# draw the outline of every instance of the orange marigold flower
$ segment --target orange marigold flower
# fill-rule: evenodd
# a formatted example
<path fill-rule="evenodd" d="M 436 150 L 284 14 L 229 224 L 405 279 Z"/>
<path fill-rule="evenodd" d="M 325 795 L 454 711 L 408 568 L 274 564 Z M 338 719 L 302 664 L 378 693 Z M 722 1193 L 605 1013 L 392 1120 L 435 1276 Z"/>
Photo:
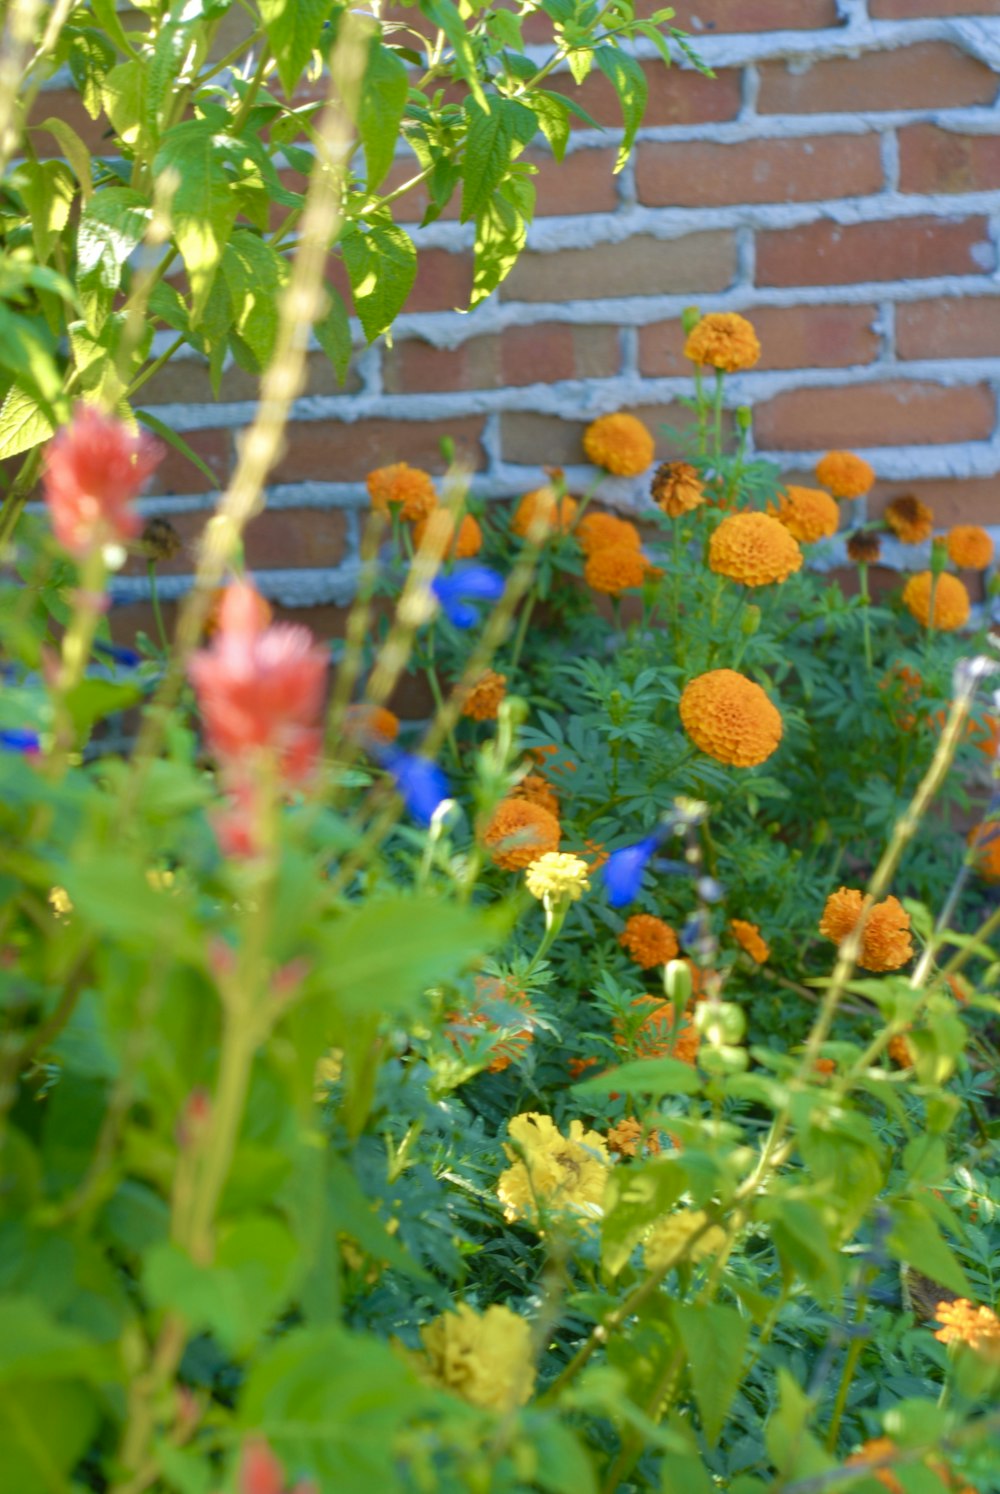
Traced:
<path fill-rule="evenodd" d="M 881 557 L 881 540 L 877 533 L 858 529 L 849 535 L 846 544 L 847 556 L 857 564 L 877 564 Z"/>
<path fill-rule="evenodd" d="M 885 1436 L 867 1440 L 859 1450 L 848 1458 L 845 1466 L 871 1462 L 891 1457 L 898 1450 L 892 1440 Z M 893 1494 L 905 1494 L 903 1486 L 897 1477 L 887 1468 L 878 1468 L 871 1476 Z"/>
<path fill-rule="evenodd" d="M 413 531 L 413 542 L 416 550 L 423 550 L 439 558 L 470 559 L 480 552 L 483 542 L 482 530 L 477 520 L 470 514 L 464 514 L 456 527 L 454 516 L 448 509 L 440 508 L 415 523 Z"/>
<path fill-rule="evenodd" d="M 992 1358 L 1000 1358 L 1000 1319 L 994 1311 L 987 1307 L 973 1304 L 967 1299 L 959 1298 L 951 1302 L 942 1301 L 937 1304 L 935 1316 L 943 1326 L 934 1335 L 936 1339 L 946 1344 L 963 1343 L 976 1352 Z"/>
<path fill-rule="evenodd" d="M 599 1065 L 598 1057 L 575 1057 L 567 1060 L 567 1069 L 571 1078 L 575 1080 L 590 1068 Z"/>
<path fill-rule="evenodd" d="M 592 872 L 599 870 L 609 859 L 609 854 L 603 844 L 591 839 L 586 839 L 584 843 L 584 858 L 588 863 Z"/>
<path fill-rule="evenodd" d="M 974 727 L 974 746 L 985 756 L 990 759 L 1000 757 L 1000 716 L 994 716 L 986 719 L 985 723 Z"/>
<path fill-rule="evenodd" d="M 528 774 L 512 789 L 512 797 L 524 799 L 545 809 L 557 819 L 559 815 L 559 799 L 554 789 L 541 774 Z"/>
<path fill-rule="evenodd" d="M 866 920 L 858 962 L 862 968 L 875 972 L 883 972 L 898 969 L 913 957 L 909 915 L 893 895 L 871 908 Z M 842 887 L 828 897 L 819 926 L 819 933 L 839 945 L 852 932 L 861 916 L 865 896 L 860 890 Z"/>
<path fill-rule="evenodd" d="M 758 964 L 764 964 L 770 958 L 770 947 L 762 937 L 758 926 L 750 922 L 740 919 L 731 919 L 730 924 L 730 929 L 734 937 L 746 953 Z"/>
<path fill-rule="evenodd" d="M 825 491 L 791 485 L 780 498 L 777 509 L 770 509 L 794 538 L 802 543 L 812 543 L 835 534 L 839 528 L 840 512 L 835 501 Z"/>
<path fill-rule="evenodd" d="M 430 474 L 401 462 L 375 469 L 367 475 L 366 483 L 372 507 L 377 512 L 389 517 L 394 506 L 398 506 L 398 512 L 403 519 L 413 521 L 425 518 L 437 505 L 437 496 Z"/>
<path fill-rule="evenodd" d="M 683 353 L 689 360 L 700 365 L 707 365 L 726 372 L 736 372 L 751 368 L 759 361 L 761 346 L 752 323 L 736 313 L 711 313 L 701 318 L 687 337 Z"/>
<path fill-rule="evenodd" d="M 875 481 L 874 470 L 868 462 L 848 451 L 830 451 L 818 462 L 815 471 L 816 479 L 838 499 L 848 500 L 860 498 L 869 492 Z"/>
<path fill-rule="evenodd" d="M 782 738 L 783 726 L 781 715 L 759 685 L 733 670 L 719 669 L 701 675 L 687 685 L 681 697 L 679 710 L 684 731 L 701 751 L 720 762 L 739 767 L 755 766 L 767 760 L 777 748 Z"/>
<path fill-rule="evenodd" d="M 644 555 L 627 544 L 617 544 L 604 549 L 596 550 L 588 556 L 584 570 L 584 579 L 595 591 L 614 596 L 620 595 L 625 590 L 641 586 L 646 576 L 648 567 Z"/>
<path fill-rule="evenodd" d="M 483 842 L 489 850 L 495 864 L 507 870 L 522 870 L 546 852 L 558 850 L 561 837 L 561 828 L 557 819 L 547 810 L 525 799 L 509 798 L 499 804 L 483 835 Z"/>
<path fill-rule="evenodd" d="M 465 695 L 461 707 L 461 712 L 464 717 L 474 720 L 483 721 L 495 719 L 506 693 L 506 676 L 487 668 Z"/>
<path fill-rule="evenodd" d="M 962 569 L 982 570 L 987 568 L 993 560 L 994 546 L 990 535 L 981 527 L 974 525 L 956 525 L 948 533 L 946 539 L 947 552 L 953 564 Z"/>
<path fill-rule="evenodd" d="M 1000 882 L 1000 820 L 985 822 L 968 833 L 968 842 L 974 853 L 974 864 L 980 876 L 988 882 Z"/>
<path fill-rule="evenodd" d="M 900 731 L 907 732 L 913 730 L 917 720 L 915 712 L 910 710 L 901 710 L 896 707 L 916 705 L 922 697 L 923 687 L 923 680 L 919 672 L 905 665 L 896 665 L 880 680 L 879 689 L 888 692 L 891 705 L 891 714 L 896 725 Z"/>
<path fill-rule="evenodd" d="M 661 1152 L 661 1143 L 655 1130 L 645 1134 L 642 1123 L 636 1117 L 624 1117 L 609 1129 L 606 1139 L 609 1151 L 620 1156 L 636 1156 L 643 1149 L 650 1154 L 655 1155 Z"/>
<path fill-rule="evenodd" d="M 913 1049 L 906 1035 L 901 1033 L 893 1035 L 887 1046 L 887 1051 L 891 1060 L 900 1068 L 913 1068 L 914 1060 Z"/>
<path fill-rule="evenodd" d="M 632 1040 L 636 1056 L 650 1058 L 671 1056 L 694 1066 L 700 1044 L 699 1036 L 693 1022 L 688 1017 L 682 1017 L 679 1024 L 675 1026 L 676 1013 L 672 1002 L 646 994 L 634 999 L 631 1005 L 645 1014 Z M 627 1046 L 623 1025 L 617 1021 L 614 1025 L 616 1043 L 620 1049 Z"/>
<path fill-rule="evenodd" d="M 533 1006 L 523 991 L 509 989 L 505 983 L 492 977 L 477 976 L 475 980 L 476 993 L 473 1005 L 464 1013 L 452 1013 L 448 1020 L 447 1035 L 457 1049 L 470 1045 L 483 1032 L 505 1034 L 495 1047 L 487 1070 L 492 1073 L 504 1072 L 513 1063 L 522 1060 L 533 1039 Z"/>
<path fill-rule="evenodd" d="M 390 709 L 362 702 L 348 706 L 344 720 L 345 733 L 365 745 L 379 746 L 394 742 L 398 736 L 400 728 L 399 718 Z"/>
<path fill-rule="evenodd" d="M 572 526 L 578 507 L 577 501 L 569 495 L 563 495 L 560 499 L 552 486 L 545 486 L 525 494 L 520 500 L 511 520 L 511 531 L 518 536 L 524 538 L 538 525 L 550 529 L 557 528 L 563 533 L 567 533 Z"/>
<path fill-rule="evenodd" d="M 676 958 L 679 948 L 675 931 L 663 920 L 653 915 L 640 913 L 630 916 L 620 934 L 618 942 L 641 968 L 647 969 L 666 964 L 668 960 Z"/>
<path fill-rule="evenodd" d="M 883 516 L 887 525 L 902 542 L 909 544 L 918 544 L 929 538 L 933 532 L 934 520 L 933 511 L 913 495 L 905 494 L 894 498 L 887 506 Z"/>
<path fill-rule="evenodd" d="M 712 535 L 709 546 L 709 567 L 714 573 L 751 587 L 781 583 L 802 567 L 802 554 L 796 539 L 776 518 L 760 512 L 745 512 L 731 515 L 723 519 Z"/>
<path fill-rule="evenodd" d="M 942 631 L 954 631 L 964 626 L 970 616 L 970 598 L 966 587 L 958 577 L 943 571 L 936 579 L 929 570 L 911 576 L 903 591 L 903 602 L 913 617 L 925 627 L 932 626 Z M 934 598 L 933 621 L 930 614 L 932 590 Z"/>
<path fill-rule="evenodd" d="M 641 538 L 634 524 L 613 514 L 601 511 L 592 511 L 582 518 L 576 530 L 577 538 L 585 555 L 590 556 L 600 549 L 626 546 L 638 551 L 641 547 Z"/>
<path fill-rule="evenodd" d="M 836 1063 L 832 1058 L 826 1057 L 820 1057 L 815 1060 L 813 1067 L 815 1072 L 822 1077 L 828 1076 L 836 1072 Z"/>
<path fill-rule="evenodd" d="M 652 435 L 640 419 L 624 411 L 600 417 L 589 425 L 583 436 L 583 444 L 586 455 L 592 463 L 617 476 L 631 477 L 639 475 L 648 469 L 654 459 L 655 447 Z"/>
<path fill-rule="evenodd" d="M 698 469 L 690 464 L 678 461 L 662 463 L 655 471 L 651 484 L 651 497 L 668 517 L 676 518 L 701 506 L 707 500 Z"/>

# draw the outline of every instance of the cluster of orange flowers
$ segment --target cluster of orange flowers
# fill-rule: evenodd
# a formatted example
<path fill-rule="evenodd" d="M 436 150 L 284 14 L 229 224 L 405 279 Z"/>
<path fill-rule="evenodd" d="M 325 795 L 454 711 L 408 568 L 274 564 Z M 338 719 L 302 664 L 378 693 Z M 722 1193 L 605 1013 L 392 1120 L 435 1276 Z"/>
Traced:
<path fill-rule="evenodd" d="M 870 907 L 864 926 L 858 962 L 861 967 L 873 972 L 885 972 L 898 969 L 909 961 L 913 955 L 909 916 L 894 895 Z M 842 886 L 828 897 L 819 926 L 819 933 L 839 946 L 855 928 L 860 920 L 864 903 L 864 894 L 859 890 Z"/>
<path fill-rule="evenodd" d="M 634 999 L 631 1004 L 643 1017 L 632 1039 L 632 1048 L 639 1058 L 672 1057 L 693 1066 L 696 1062 L 700 1044 L 699 1035 L 690 1016 L 678 1014 L 673 1002 L 647 994 Z M 615 1023 L 615 1035 L 618 1046 L 624 1049 L 627 1045 L 623 1024 Z"/>
<path fill-rule="evenodd" d="M 427 472 L 400 461 L 374 470 L 367 475 L 366 483 L 372 510 L 388 519 L 394 516 L 413 525 L 414 546 L 441 559 L 469 559 L 478 554 L 483 545 L 483 533 L 478 521 L 467 513 L 457 520 L 450 510 L 440 507 L 433 479 Z"/>
<path fill-rule="evenodd" d="M 495 720 L 506 693 L 506 676 L 488 668 L 466 692 L 462 700 L 461 711 L 466 718 L 478 721 Z"/>
<path fill-rule="evenodd" d="M 491 1073 L 502 1073 L 513 1063 L 522 1060 L 533 1039 L 533 1024 L 534 1010 L 524 991 L 510 990 L 506 984 L 491 977 L 479 977 L 475 979 L 476 994 L 472 1006 L 462 1014 L 454 1013 L 448 1018 L 447 1036 L 460 1052 L 482 1034 L 503 1034 L 493 1048 L 488 1068 Z M 523 1025 L 518 1024 L 523 1012 Z"/>
<path fill-rule="evenodd" d="M 1000 1361 L 1000 1319 L 994 1311 L 984 1306 L 972 1304 L 968 1299 L 960 1298 L 950 1302 L 942 1301 L 937 1304 L 935 1316 L 943 1326 L 934 1334 L 935 1338 L 946 1344 L 963 1344 L 985 1357 Z"/>

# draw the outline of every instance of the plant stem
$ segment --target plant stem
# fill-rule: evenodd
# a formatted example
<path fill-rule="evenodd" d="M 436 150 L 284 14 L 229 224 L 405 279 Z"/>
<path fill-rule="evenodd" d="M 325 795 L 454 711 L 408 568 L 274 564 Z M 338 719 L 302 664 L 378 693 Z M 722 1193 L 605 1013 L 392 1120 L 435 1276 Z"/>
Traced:
<path fill-rule="evenodd" d="M 147 563 L 147 571 L 150 589 L 150 598 L 155 624 L 160 645 L 165 654 L 169 654 L 170 647 L 163 621 L 157 590 L 156 567 L 156 561 L 151 559 Z"/>
<path fill-rule="evenodd" d="M 858 567 L 860 595 L 862 599 L 862 610 L 864 650 L 867 672 L 871 674 L 873 666 L 870 617 L 869 612 L 871 603 L 869 585 L 867 562 L 859 562 Z"/>

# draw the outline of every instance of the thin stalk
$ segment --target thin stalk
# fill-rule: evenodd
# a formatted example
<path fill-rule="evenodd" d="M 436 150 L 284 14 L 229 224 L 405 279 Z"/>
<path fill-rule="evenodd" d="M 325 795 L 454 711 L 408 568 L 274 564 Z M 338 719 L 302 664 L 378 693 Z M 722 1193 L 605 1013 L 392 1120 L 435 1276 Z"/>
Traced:
<path fill-rule="evenodd" d="M 873 667 L 870 615 L 869 611 L 871 604 L 868 573 L 869 569 L 867 562 L 858 563 L 859 587 L 862 604 L 863 638 L 865 659 L 867 671 L 871 674 Z"/>
<path fill-rule="evenodd" d="M 150 592 L 150 600 L 159 643 L 165 654 L 169 654 L 170 647 L 164 624 L 157 590 L 156 561 L 151 559 L 147 563 L 147 570 Z"/>

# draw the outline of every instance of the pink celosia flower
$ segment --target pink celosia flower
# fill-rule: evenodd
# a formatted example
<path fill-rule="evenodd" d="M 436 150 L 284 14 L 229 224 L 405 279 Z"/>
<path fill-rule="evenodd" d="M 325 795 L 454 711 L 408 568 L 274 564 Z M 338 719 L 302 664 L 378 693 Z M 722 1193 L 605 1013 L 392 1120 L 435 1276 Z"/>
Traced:
<path fill-rule="evenodd" d="M 70 424 L 58 433 L 46 449 L 43 477 L 44 493 L 58 543 L 78 558 L 100 546 L 128 541 L 138 534 L 142 522 L 132 506 L 142 487 L 162 458 L 164 448 L 145 433 L 135 433 L 119 419 L 105 415 L 92 406 L 79 405 Z"/>
<path fill-rule="evenodd" d="M 302 782 L 314 769 L 321 743 L 320 722 L 328 657 L 307 628 L 292 624 L 262 625 L 261 599 L 251 586 L 241 583 L 230 588 L 220 610 L 219 627 L 209 648 L 194 654 L 188 669 L 197 694 L 209 745 L 222 761 L 223 772 L 231 781 L 242 774 L 232 772 L 263 752 L 273 756 L 285 782 Z"/>
<path fill-rule="evenodd" d="M 255 1439 L 245 1446 L 240 1466 L 240 1494 L 284 1494 L 284 1473 L 281 1465 L 266 1443 Z"/>

